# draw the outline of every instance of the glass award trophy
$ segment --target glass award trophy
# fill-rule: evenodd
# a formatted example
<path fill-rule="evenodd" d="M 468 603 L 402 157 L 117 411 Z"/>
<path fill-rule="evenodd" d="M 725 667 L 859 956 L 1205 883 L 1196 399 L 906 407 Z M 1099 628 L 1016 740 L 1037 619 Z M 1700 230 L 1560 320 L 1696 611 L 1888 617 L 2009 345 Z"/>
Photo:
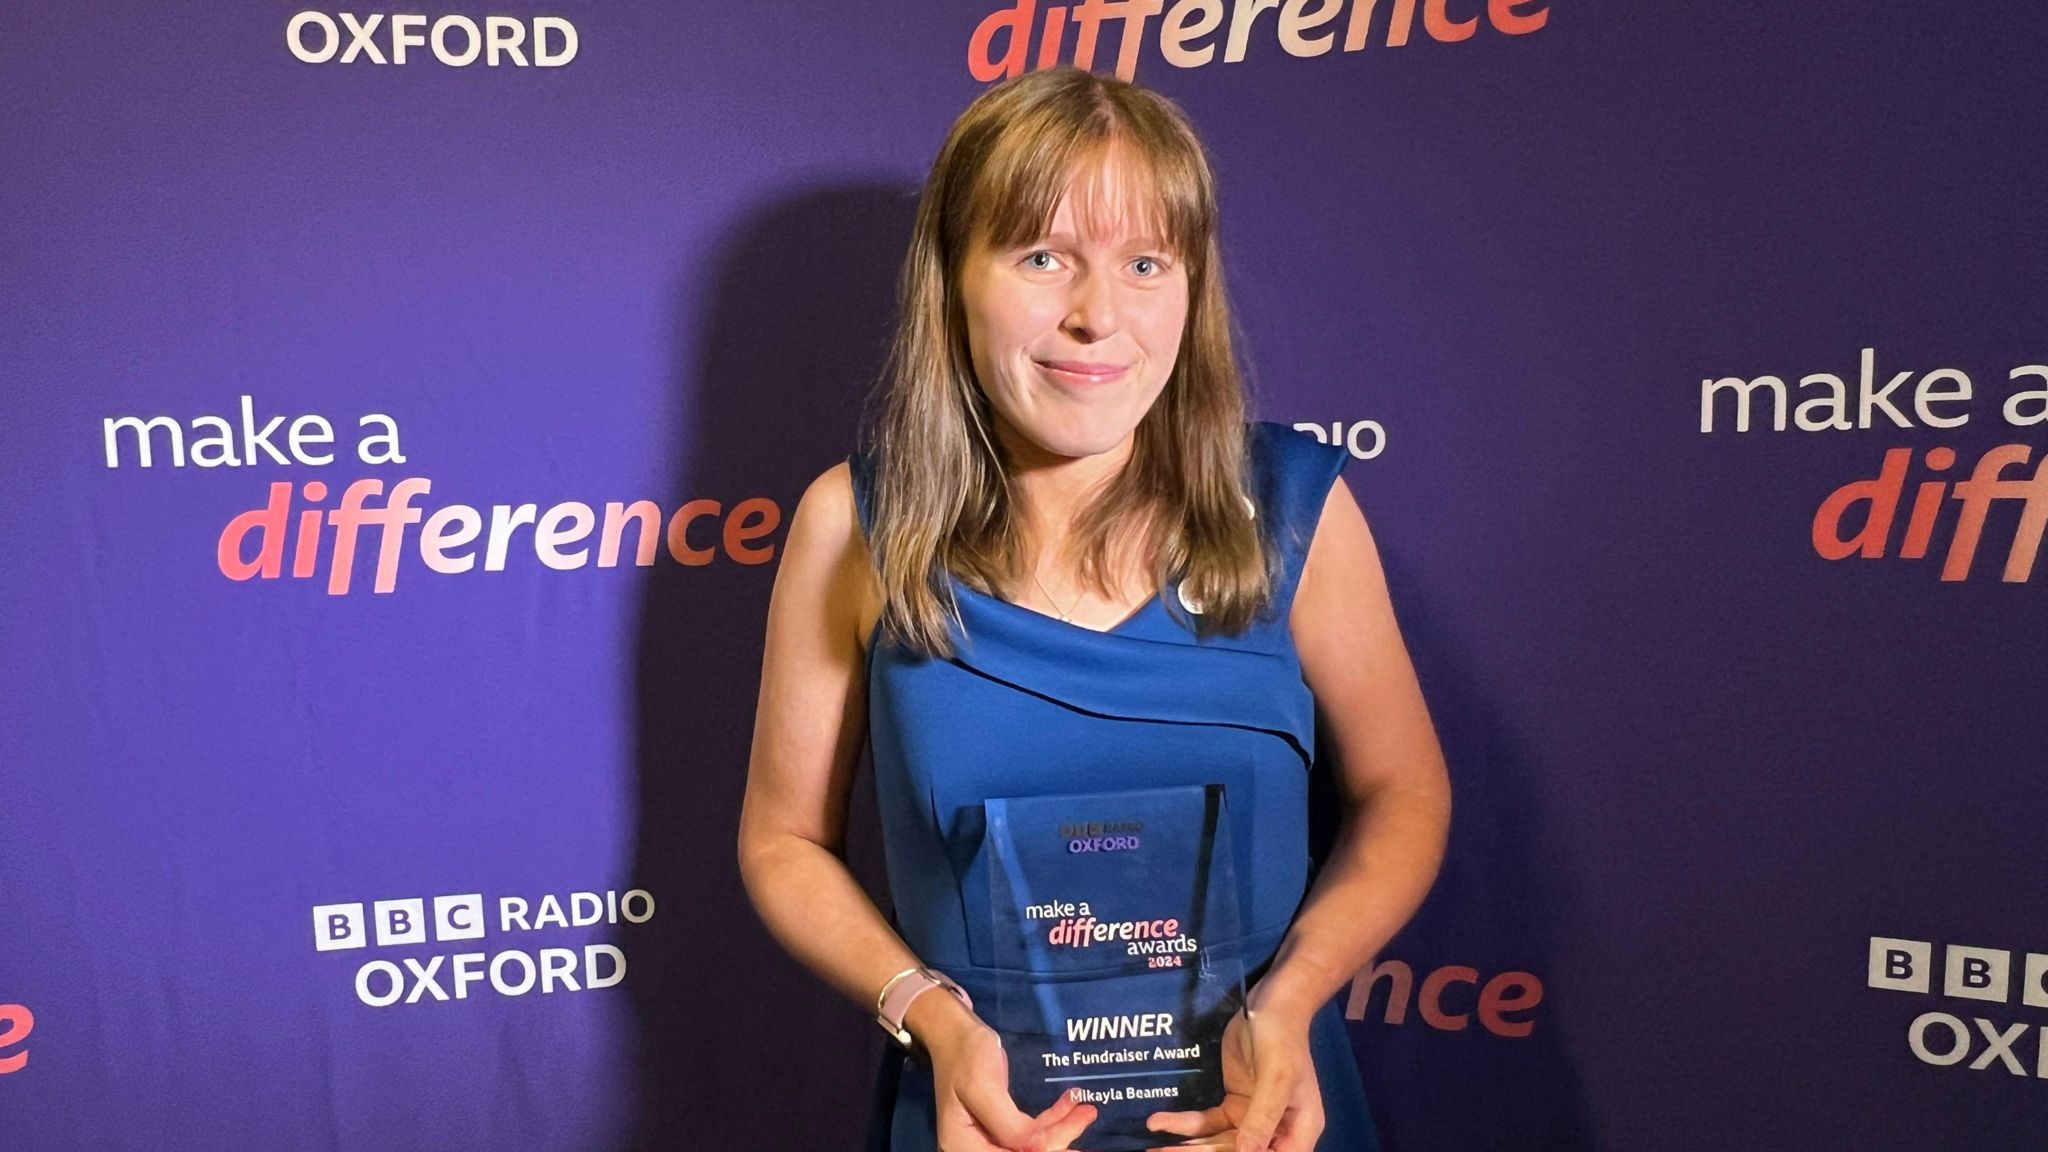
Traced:
<path fill-rule="evenodd" d="M 1211 1108 L 1223 1099 L 1221 1044 L 1223 1028 L 1244 1000 L 1238 891 L 1221 784 L 987 800 L 985 806 L 995 961 L 1001 973 L 989 1022 L 1006 1048 L 1014 1102 L 1033 1115 L 1074 1087 L 1100 1111 L 1078 1142 L 1091 1152 L 1153 1148 L 1185 1139 L 1145 1128 L 1150 1113 Z"/>

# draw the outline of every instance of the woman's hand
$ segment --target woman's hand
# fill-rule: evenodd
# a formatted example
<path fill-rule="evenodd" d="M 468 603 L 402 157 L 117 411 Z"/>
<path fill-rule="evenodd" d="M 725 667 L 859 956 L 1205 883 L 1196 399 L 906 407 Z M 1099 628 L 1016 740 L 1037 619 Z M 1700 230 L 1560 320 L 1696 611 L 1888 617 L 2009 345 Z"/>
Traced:
<path fill-rule="evenodd" d="M 937 1139 L 940 1152 L 1052 1152 L 1068 1148 L 1098 1113 L 1093 1105 L 1080 1103 L 1077 1093 L 1070 1091 L 1034 1118 L 1017 1108 L 1010 1094 L 1008 1060 L 997 1033 L 970 1012 L 963 1012 L 925 1041 L 933 1072 Z"/>
<path fill-rule="evenodd" d="M 1242 1009 L 1227 1024 L 1221 1041 L 1225 1097 L 1219 1105 L 1205 1110 L 1154 1112 L 1146 1124 L 1153 1131 L 1198 1138 L 1160 1148 L 1228 1148 L 1238 1152 L 1311 1152 L 1326 1124 L 1308 1039 L 1308 1020 L 1267 1008 L 1248 1020 Z"/>

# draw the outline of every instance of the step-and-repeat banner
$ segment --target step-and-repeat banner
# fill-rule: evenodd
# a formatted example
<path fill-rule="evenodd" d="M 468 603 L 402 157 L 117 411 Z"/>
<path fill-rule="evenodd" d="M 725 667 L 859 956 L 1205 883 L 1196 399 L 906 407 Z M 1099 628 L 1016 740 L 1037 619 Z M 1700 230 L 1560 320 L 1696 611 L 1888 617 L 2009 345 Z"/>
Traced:
<path fill-rule="evenodd" d="M 2042 534 L 2048 515 L 2048 273 L 2040 6 L 1579 0 L 898 0 L 748 4 L 628 0 L 347 11 L 245 2 L 17 4 L 0 13 L 0 787 L 0 1147 L 38 1149 L 847 1149 L 859 1141 L 881 1032 L 776 948 L 743 897 L 734 859 L 767 596 L 796 497 L 843 454 L 880 356 L 918 185 L 950 121 L 990 81 L 1057 61 L 1122 74 L 1180 101 L 1213 150 L 1256 413 L 1345 446 L 1450 763 L 1458 803 L 1447 864 L 1424 909 L 1342 995 L 1357 1058 L 1389 1149 L 2001 1149 L 2039 1146 L 2048 1116 L 2048 856 L 2044 838 Z M 864 774 L 850 861 L 873 886 L 881 858 Z"/>

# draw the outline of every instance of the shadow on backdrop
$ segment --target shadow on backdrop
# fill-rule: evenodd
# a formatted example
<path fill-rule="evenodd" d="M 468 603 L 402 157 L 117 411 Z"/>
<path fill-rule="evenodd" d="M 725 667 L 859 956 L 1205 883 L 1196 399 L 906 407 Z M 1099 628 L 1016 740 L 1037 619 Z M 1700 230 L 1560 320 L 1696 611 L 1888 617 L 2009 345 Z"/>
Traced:
<path fill-rule="evenodd" d="M 1426 1152 L 1450 1146 L 1469 1152 L 1525 1152 L 1529 1149 L 1587 1150 L 1599 1147 L 1586 1092 L 1561 1031 L 1561 1010 L 1552 922 L 1568 903 L 1530 825 L 1537 795 L 1529 783 L 1542 771 L 1534 741 L 1520 739 L 1469 673 L 1474 661 L 1458 647 L 1451 607 L 1438 607 L 1391 543 L 1380 541 L 1392 599 L 1450 768 L 1454 814 L 1445 864 L 1423 906 L 1378 958 L 1403 960 L 1414 972 L 1401 1021 L 1388 1022 L 1391 980 L 1381 979 L 1350 1029 L 1384 1152 Z M 1527 1037 L 1497 1037 L 1482 1027 L 1474 1010 L 1479 988 L 1504 971 L 1529 971 L 1543 981 L 1543 1000 L 1530 1011 L 1504 1016 L 1534 1023 Z M 1478 985 L 1451 985 L 1443 997 L 1444 1012 L 1470 1016 L 1461 1030 L 1440 1030 L 1423 1019 L 1415 1002 L 1427 974 L 1450 964 L 1477 969 Z M 1311 781 L 1313 855 L 1320 860 L 1334 834 L 1335 786 L 1326 776 Z M 1360 469 L 1346 473 L 1372 506 Z"/>
<path fill-rule="evenodd" d="M 873 1070 L 884 1036 L 866 1016 L 796 962 L 769 936 L 745 895 L 736 864 L 736 836 L 750 747 L 772 570 L 721 560 L 705 567 L 655 565 L 645 586 L 636 664 L 638 815 L 632 885 L 653 892 L 661 910 L 636 943 L 630 988 L 640 1106 L 623 1147 L 636 1150 L 854 1147 L 865 1124 Z M 802 190 L 764 208 L 734 231 L 703 285 L 685 267 L 676 284 L 675 420 L 694 439 L 665 506 L 704 496 L 731 504 L 765 494 L 781 507 L 777 556 L 797 501 L 812 479 L 851 451 L 863 401 L 881 365 L 893 316 L 895 279 L 911 234 L 916 187 L 853 185 Z M 850 813 L 849 863 L 879 903 L 886 900 L 871 774 L 864 753 Z M 717 531 L 709 518 L 697 522 L 693 542 L 708 546 Z M 684 352 L 690 323 L 697 324 L 694 353 Z M 708 302 L 696 317 L 684 314 L 691 300 Z"/>

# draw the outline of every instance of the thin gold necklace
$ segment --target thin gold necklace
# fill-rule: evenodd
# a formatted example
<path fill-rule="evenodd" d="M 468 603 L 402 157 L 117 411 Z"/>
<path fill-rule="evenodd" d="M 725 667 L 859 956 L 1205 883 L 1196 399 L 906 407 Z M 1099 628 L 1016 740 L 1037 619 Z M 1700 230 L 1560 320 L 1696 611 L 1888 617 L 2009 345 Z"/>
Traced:
<path fill-rule="evenodd" d="M 1039 578 L 1036 569 L 1033 570 L 1033 578 L 1042 595 L 1059 611 L 1059 619 L 1063 622 L 1071 623 L 1070 610 L 1062 609 L 1056 599 L 1052 597 Z"/>

